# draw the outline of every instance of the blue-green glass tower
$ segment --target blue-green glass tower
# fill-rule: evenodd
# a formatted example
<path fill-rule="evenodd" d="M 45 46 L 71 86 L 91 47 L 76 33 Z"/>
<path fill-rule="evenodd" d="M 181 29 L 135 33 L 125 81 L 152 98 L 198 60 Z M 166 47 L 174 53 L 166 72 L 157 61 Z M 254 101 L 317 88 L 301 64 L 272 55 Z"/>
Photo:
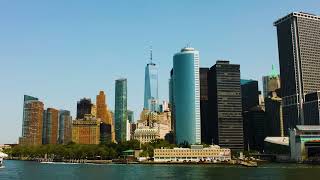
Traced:
<path fill-rule="evenodd" d="M 176 142 L 179 144 L 184 142 L 188 142 L 190 144 L 201 144 L 201 131 L 200 108 L 200 94 L 199 71 L 199 52 L 192 48 L 188 47 L 182 49 L 181 52 L 177 53 L 173 56 L 173 87 L 174 109 Z"/>
<path fill-rule="evenodd" d="M 119 79 L 114 83 L 116 83 L 115 88 L 115 110 L 114 114 L 115 118 L 115 137 L 117 142 L 125 142 L 126 140 L 127 120 L 128 119 L 127 114 L 127 79 Z"/>

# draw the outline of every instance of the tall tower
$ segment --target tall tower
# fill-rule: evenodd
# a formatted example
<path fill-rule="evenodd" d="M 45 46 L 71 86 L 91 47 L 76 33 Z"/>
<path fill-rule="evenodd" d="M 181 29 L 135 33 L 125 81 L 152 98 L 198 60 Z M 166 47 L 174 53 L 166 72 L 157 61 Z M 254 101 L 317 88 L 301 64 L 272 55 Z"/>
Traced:
<path fill-rule="evenodd" d="M 275 70 L 273 65 L 272 64 L 272 69 L 271 73 L 267 76 L 263 76 L 262 80 L 263 82 L 263 94 L 264 98 L 268 97 L 269 96 L 271 92 L 273 92 L 278 89 L 280 89 L 280 77 Z"/>
<path fill-rule="evenodd" d="M 243 130 L 242 107 L 241 98 L 240 75 L 240 65 L 232 64 L 228 61 L 217 61 L 215 65 L 210 68 L 208 75 L 209 103 L 211 124 L 209 124 L 211 134 L 211 138 L 215 144 L 218 144 L 223 147 L 229 148 L 233 150 L 243 150 Z"/>
<path fill-rule="evenodd" d="M 72 118 L 70 114 L 70 111 L 64 110 L 60 110 L 59 113 L 59 119 L 58 142 L 60 144 L 66 144 L 70 142 L 71 142 L 72 128 Z"/>
<path fill-rule="evenodd" d="M 303 105 L 305 101 L 305 95 L 320 90 L 320 45 L 319 41 L 320 37 L 320 16 L 301 12 L 294 12 L 278 20 L 274 24 L 277 28 L 278 46 L 280 70 L 283 110 L 283 118 L 285 129 L 285 134 L 288 134 L 288 128 L 292 128 L 300 124 L 304 125 L 304 116 Z"/>
<path fill-rule="evenodd" d="M 175 107 L 174 106 L 175 122 L 175 126 L 176 142 L 179 144 L 184 142 L 188 142 L 190 144 L 197 144 L 201 143 L 201 136 L 200 103 L 200 94 L 199 71 L 199 52 L 193 48 L 187 47 L 181 50 L 181 52 L 176 53 L 173 57 L 173 95 Z"/>
<path fill-rule="evenodd" d="M 19 138 L 19 144 L 26 145 L 41 145 L 42 143 L 42 137 L 43 117 L 43 112 L 44 104 L 36 98 L 31 96 L 26 95 L 24 96 L 23 111 L 23 118 L 22 133 L 22 137 Z"/>
<path fill-rule="evenodd" d="M 101 119 L 102 122 L 107 123 L 106 120 L 107 122 L 107 111 L 106 100 L 105 96 L 104 91 L 100 91 L 99 93 L 100 94 L 96 96 L 96 117 Z"/>
<path fill-rule="evenodd" d="M 90 114 L 92 113 L 92 109 L 93 103 L 92 105 L 91 100 L 92 99 L 85 98 L 81 99 L 81 100 L 77 102 L 77 114 L 76 118 L 79 119 L 83 119 L 85 114 Z"/>
<path fill-rule="evenodd" d="M 114 113 L 115 119 L 115 137 L 117 142 L 125 142 L 127 133 L 126 134 L 127 126 L 127 83 L 127 79 L 119 79 L 114 83 L 116 83 L 115 88 L 115 115 Z"/>
<path fill-rule="evenodd" d="M 44 111 L 43 118 L 43 125 L 42 144 L 57 144 L 58 140 L 58 129 L 59 115 L 59 111 L 53 108 L 46 108 L 48 109 Z"/>
<path fill-rule="evenodd" d="M 145 70 L 145 81 L 144 100 L 144 109 L 148 109 L 149 110 L 154 111 L 158 109 L 157 105 L 158 104 L 154 102 L 158 102 L 158 69 L 155 63 L 152 62 L 153 59 L 152 54 L 152 47 L 150 50 L 150 62 L 146 65 Z"/>

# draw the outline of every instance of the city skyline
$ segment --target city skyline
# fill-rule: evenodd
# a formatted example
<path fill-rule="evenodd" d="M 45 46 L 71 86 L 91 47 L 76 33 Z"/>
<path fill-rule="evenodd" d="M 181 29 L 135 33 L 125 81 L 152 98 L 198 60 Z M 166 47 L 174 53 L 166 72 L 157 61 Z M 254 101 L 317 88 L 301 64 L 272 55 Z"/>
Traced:
<path fill-rule="evenodd" d="M 229 15 L 225 17 L 213 18 L 216 14 L 210 11 L 219 3 L 211 3 L 206 6 L 186 2 L 186 7 L 180 9 L 188 10 L 194 7 L 198 12 L 203 9 L 204 16 L 207 12 L 206 17 L 199 20 L 199 26 L 207 27 L 207 30 L 197 31 L 193 29 L 197 33 L 203 33 L 203 36 L 196 35 L 190 36 L 189 32 L 179 34 L 176 38 L 174 34 L 187 27 L 188 23 L 182 23 L 181 27 L 169 28 L 172 32 L 165 31 L 159 37 L 169 36 L 162 40 L 155 37 L 154 30 L 159 26 L 154 23 L 159 22 L 160 26 L 165 25 L 157 15 L 152 16 L 151 12 L 155 7 L 147 2 L 141 13 L 136 12 L 141 2 L 134 6 L 132 13 L 137 13 L 133 18 L 141 17 L 145 14 L 150 15 L 153 22 L 150 29 L 146 29 L 143 33 L 150 31 L 143 39 L 130 38 L 126 39 L 128 31 L 122 31 L 117 37 L 125 36 L 119 43 L 113 45 L 105 44 L 98 39 L 105 33 L 116 33 L 105 26 L 98 26 L 103 20 L 102 9 L 98 8 L 96 12 L 90 17 L 82 16 L 75 22 L 74 27 L 66 25 L 71 19 L 59 22 L 62 17 L 54 17 L 48 14 L 43 17 L 38 16 L 47 11 L 49 6 L 40 3 L 33 7 L 39 10 L 28 15 L 27 18 L 35 18 L 30 25 L 23 24 L 24 14 L 30 11 L 23 8 L 22 4 L 14 6 L 8 2 L 2 3 L 4 8 L 0 13 L 4 17 L 9 17 L 4 22 L 4 28 L 0 32 L 0 36 L 3 40 L 0 44 L 0 61 L 4 68 L 0 73 L 1 77 L 11 77 L 2 79 L 3 87 L 0 94 L 3 101 L 1 105 L 0 121 L 7 126 L 3 132 L 6 136 L 0 138 L 0 143 L 15 143 L 20 135 L 22 119 L 21 104 L 24 94 L 29 94 L 40 98 L 45 103 L 45 108 L 54 107 L 70 110 L 75 118 L 76 101 L 83 97 L 95 97 L 97 91 L 103 89 L 110 96 L 106 104 L 110 107 L 114 107 L 114 80 L 120 76 L 128 79 L 128 109 L 132 109 L 137 116 L 142 109 L 143 101 L 143 69 L 147 56 L 148 41 L 152 40 L 156 62 L 160 64 L 159 71 L 159 99 L 168 99 L 168 86 L 169 72 L 171 68 L 172 56 L 179 48 L 189 42 L 201 52 L 201 67 L 210 66 L 218 59 L 229 59 L 234 63 L 241 64 L 241 78 L 259 80 L 261 89 L 261 76 L 268 74 L 271 64 L 276 64 L 278 69 L 278 59 L 275 28 L 271 25 L 277 19 L 286 15 L 292 11 L 303 11 L 318 14 L 319 3 L 313 3 L 285 1 L 275 5 L 267 4 L 254 4 L 257 9 L 264 7 L 265 11 L 256 10 L 240 15 L 236 18 Z M 245 23 L 239 32 L 235 30 L 237 18 L 248 18 L 254 26 Z M 134 33 L 138 33 L 139 26 L 147 27 L 149 18 L 144 18 L 136 25 L 132 24 Z M 173 9 L 180 6 L 173 4 L 171 8 L 166 9 L 163 2 L 155 13 L 159 14 L 162 10 L 170 10 L 166 18 L 174 13 Z M 122 27 L 128 14 L 118 18 L 110 24 L 118 25 L 116 29 Z M 82 10 L 86 10 L 84 3 L 77 6 L 72 10 L 79 14 Z M 58 26 L 65 27 L 65 29 L 58 28 L 51 31 L 45 28 L 41 28 L 42 23 L 47 27 Z M 242 49 L 236 49 L 245 38 L 249 38 Z M 262 32 L 268 38 L 257 42 L 256 38 L 260 37 Z M 73 12 L 62 8 L 62 15 L 69 15 Z M 169 25 L 184 16 L 178 16 L 169 21 Z M 95 19 L 90 28 L 85 28 L 90 22 L 91 18 Z M 196 18 L 195 14 L 188 15 L 183 12 L 183 15 L 191 18 Z M 85 42 L 83 46 L 71 46 L 75 43 Z M 117 13 L 113 12 L 105 16 L 109 19 Z M 23 10 L 17 14 L 11 17 L 15 10 Z M 84 28 L 75 33 L 73 30 L 80 27 Z M 93 32 L 98 32 L 97 37 L 89 34 Z M 255 14 L 261 13 L 257 18 L 250 16 Z M 228 3 L 222 5 L 223 9 L 227 8 Z M 87 7 L 92 11 L 98 7 Z M 53 9 L 57 6 L 62 3 L 53 4 Z M 242 6 L 238 12 L 247 9 Z M 129 49 L 137 43 L 137 48 Z M 119 52 L 129 50 L 130 51 L 123 54 Z M 223 25 L 216 26 L 222 20 Z M 207 18 L 213 21 L 212 26 Z M 258 28 L 251 31 L 247 31 L 251 28 Z M 48 22 L 44 22 L 44 18 L 48 18 Z M 107 42 L 109 37 L 102 40 Z M 119 7 L 121 3 L 113 6 Z M 82 35 L 83 39 L 77 40 Z M 227 38 L 231 33 L 231 39 Z M 96 80 L 91 81 L 95 76 Z M 224 35 L 219 35 L 224 31 Z M 79 54 L 79 50 L 84 52 Z M 252 68 L 256 69 L 253 73 Z M 270 66 L 266 66 L 267 62 Z"/>

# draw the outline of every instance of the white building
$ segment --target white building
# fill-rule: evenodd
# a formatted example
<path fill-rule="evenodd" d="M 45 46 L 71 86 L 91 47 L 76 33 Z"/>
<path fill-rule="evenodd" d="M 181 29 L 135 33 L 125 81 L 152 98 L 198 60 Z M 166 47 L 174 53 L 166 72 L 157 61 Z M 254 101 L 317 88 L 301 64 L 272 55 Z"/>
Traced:
<path fill-rule="evenodd" d="M 202 161 L 209 162 L 230 161 L 231 159 L 231 150 L 227 148 L 220 148 L 220 146 L 215 145 L 211 145 L 211 146 L 207 148 L 203 148 L 203 145 L 191 145 L 191 148 L 187 148 L 159 149 L 154 149 L 154 161 L 157 162 L 197 162 Z"/>

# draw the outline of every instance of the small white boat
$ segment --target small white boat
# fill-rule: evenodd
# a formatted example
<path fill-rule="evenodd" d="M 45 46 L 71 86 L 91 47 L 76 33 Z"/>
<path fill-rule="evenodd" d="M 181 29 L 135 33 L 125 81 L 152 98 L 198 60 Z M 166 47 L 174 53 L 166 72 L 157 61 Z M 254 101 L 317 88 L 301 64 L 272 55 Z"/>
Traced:
<path fill-rule="evenodd" d="M 3 164 L 3 158 L 9 157 L 8 156 L 8 155 L 4 153 L 0 152 L 0 168 L 4 167 Z"/>

